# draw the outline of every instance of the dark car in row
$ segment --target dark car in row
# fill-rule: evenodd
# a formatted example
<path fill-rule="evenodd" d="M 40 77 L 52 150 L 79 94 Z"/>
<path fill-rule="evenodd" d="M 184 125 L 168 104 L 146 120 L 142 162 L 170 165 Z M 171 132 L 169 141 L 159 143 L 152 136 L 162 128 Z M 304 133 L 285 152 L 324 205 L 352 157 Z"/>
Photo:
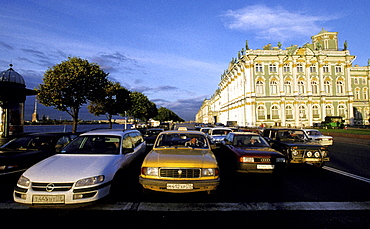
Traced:
<path fill-rule="evenodd" d="M 262 135 L 268 141 L 272 148 L 282 153 L 287 159 L 287 163 L 309 163 L 314 165 L 319 168 L 324 166 L 325 162 L 330 161 L 329 154 L 328 156 L 329 151 L 327 147 L 312 141 L 311 142 L 304 130 L 300 129 L 280 128 L 268 128 L 263 131 Z"/>
<path fill-rule="evenodd" d="M 230 132 L 225 138 L 219 150 L 220 154 L 220 162 L 222 163 L 233 172 L 244 173 L 275 173 L 281 171 L 286 167 L 286 159 L 283 154 L 271 148 L 264 138 L 258 134 L 249 132 Z"/>
<path fill-rule="evenodd" d="M 6 143 L 0 147 L 0 176 L 23 171 L 27 169 L 36 163 L 44 159 L 57 153 L 68 143 L 78 136 L 78 134 L 71 133 L 65 132 L 60 133 L 37 133 L 29 134 L 23 137 L 18 138 L 10 141 Z"/>

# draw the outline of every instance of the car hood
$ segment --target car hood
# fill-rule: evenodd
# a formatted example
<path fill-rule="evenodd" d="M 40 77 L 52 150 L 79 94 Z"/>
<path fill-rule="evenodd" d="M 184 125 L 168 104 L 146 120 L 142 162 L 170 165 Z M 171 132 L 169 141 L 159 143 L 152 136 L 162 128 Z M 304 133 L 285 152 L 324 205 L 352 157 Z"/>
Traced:
<path fill-rule="evenodd" d="M 209 150 L 203 150 L 187 148 L 181 149 L 174 149 L 160 149 L 152 150 L 146 157 L 143 163 L 143 167 L 176 167 L 199 168 L 213 168 L 217 167 L 217 162 L 213 153 Z"/>
<path fill-rule="evenodd" d="M 280 157 L 278 156 L 285 157 L 281 153 L 271 148 L 267 147 L 243 147 L 229 146 L 230 150 L 231 150 L 236 154 L 239 156 L 253 155 L 254 156 L 271 156 Z"/>
<path fill-rule="evenodd" d="M 48 158 L 38 163 L 27 170 L 23 175 L 28 178 L 33 182 L 74 182 L 80 179 L 95 176 L 101 175 L 105 175 L 106 179 L 114 175 L 112 171 L 116 171 L 113 168 L 117 167 L 117 162 L 120 155 L 83 155 L 63 154 L 59 154 Z"/>

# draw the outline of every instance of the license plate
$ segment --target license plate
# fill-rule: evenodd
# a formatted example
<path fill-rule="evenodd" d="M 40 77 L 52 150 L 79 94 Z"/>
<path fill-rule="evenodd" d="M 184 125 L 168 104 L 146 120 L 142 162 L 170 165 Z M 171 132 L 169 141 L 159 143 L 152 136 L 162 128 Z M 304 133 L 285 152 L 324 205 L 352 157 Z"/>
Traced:
<path fill-rule="evenodd" d="M 274 169 L 274 165 L 257 165 L 257 169 Z"/>
<path fill-rule="evenodd" d="M 33 195 L 33 203 L 64 203 L 65 201 L 65 196 L 63 195 Z"/>
<path fill-rule="evenodd" d="M 193 184 L 167 184 L 167 189 L 193 189 Z"/>
<path fill-rule="evenodd" d="M 321 158 L 306 158 L 305 161 L 308 162 L 317 162 L 321 161 Z"/>

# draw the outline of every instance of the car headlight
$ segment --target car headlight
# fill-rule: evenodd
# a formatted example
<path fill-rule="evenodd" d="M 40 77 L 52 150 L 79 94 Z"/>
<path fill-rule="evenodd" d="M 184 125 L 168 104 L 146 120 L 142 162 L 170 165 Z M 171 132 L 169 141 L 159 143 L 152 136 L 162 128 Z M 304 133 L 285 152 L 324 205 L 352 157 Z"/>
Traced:
<path fill-rule="evenodd" d="M 318 158 L 321 156 L 320 152 L 318 151 L 317 150 L 314 154 L 315 157 Z"/>
<path fill-rule="evenodd" d="M 296 150 L 292 150 L 292 154 L 295 156 L 299 155 L 298 154 L 298 151 Z"/>
<path fill-rule="evenodd" d="M 216 168 L 203 168 L 202 171 L 202 176 L 217 176 L 218 174 L 218 169 Z"/>
<path fill-rule="evenodd" d="M 27 187 L 29 186 L 31 182 L 30 181 L 28 178 L 22 175 L 18 180 L 17 184 L 20 186 Z"/>
<path fill-rule="evenodd" d="M 276 162 L 279 163 L 285 163 L 286 162 L 285 158 L 276 158 Z"/>
<path fill-rule="evenodd" d="M 100 183 L 104 181 L 104 175 L 99 175 L 101 176 L 96 176 L 82 179 L 77 181 L 75 186 L 78 187 L 87 186 L 96 184 Z"/>
<path fill-rule="evenodd" d="M 312 157 L 313 153 L 310 151 L 309 151 L 306 153 L 307 157 Z"/>
<path fill-rule="evenodd" d="M 142 167 L 142 173 L 143 175 L 154 176 L 159 176 L 159 168 L 157 167 Z"/>
<path fill-rule="evenodd" d="M 241 157 L 240 160 L 240 162 L 244 163 L 253 162 L 254 162 L 254 158 L 252 157 Z"/>

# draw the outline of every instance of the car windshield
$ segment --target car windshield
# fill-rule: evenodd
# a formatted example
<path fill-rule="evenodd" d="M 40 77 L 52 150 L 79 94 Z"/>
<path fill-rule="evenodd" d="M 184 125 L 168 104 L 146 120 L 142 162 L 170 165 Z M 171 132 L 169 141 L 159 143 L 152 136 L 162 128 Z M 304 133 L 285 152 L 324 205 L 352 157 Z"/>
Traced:
<path fill-rule="evenodd" d="M 55 144 L 53 140 L 53 136 L 25 136 L 27 137 L 22 137 L 9 142 L 1 147 L 2 148 L 15 149 L 43 149 L 55 147 Z"/>
<path fill-rule="evenodd" d="M 234 146 L 245 147 L 270 147 L 266 141 L 261 137 L 257 135 L 235 135 L 233 139 L 232 145 Z"/>
<path fill-rule="evenodd" d="M 227 135 L 231 130 L 216 129 L 214 129 L 213 131 L 212 129 L 211 135 L 216 136 L 214 135 L 222 136 Z"/>
<path fill-rule="evenodd" d="M 164 130 L 147 130 L 145 133 L 144 137 L 154 137 L 156 136 L 161 132 Z"/>
<path fill-rule="evenodd" d="M 200 134 L 179 133 L 173 133 L 169 134 L 160 134 L 157 140 L 156 147 L 180 147 L 199 148 L 208 148 L 207 142 L 205 136 Z"/>
<path fill-rule="evenodd" d="M 306 135 L 303 130 L 279 130 L 277 133 L 276 139 L 282 141 L 289 141 L 300 142 L 307 141 L 308 139 Z"/>
<path fill-rule="evenodd" d="M 84 135 L 86 136 L 81 136 L 77 138 L 67 145 L 61 152 L 67 154 L 120 154 L 121 139 L 119 136 L 115 136 L 93 135 Z"/>
<path fill-rule="evenodd" d="M 322 135 L 320 131 L 314 130 L 309 130 L 311 131 L 307 131 L 308 136 L 309 135 L 312 135 L 315 136 L 313 135 L 320 136 Z"/>

